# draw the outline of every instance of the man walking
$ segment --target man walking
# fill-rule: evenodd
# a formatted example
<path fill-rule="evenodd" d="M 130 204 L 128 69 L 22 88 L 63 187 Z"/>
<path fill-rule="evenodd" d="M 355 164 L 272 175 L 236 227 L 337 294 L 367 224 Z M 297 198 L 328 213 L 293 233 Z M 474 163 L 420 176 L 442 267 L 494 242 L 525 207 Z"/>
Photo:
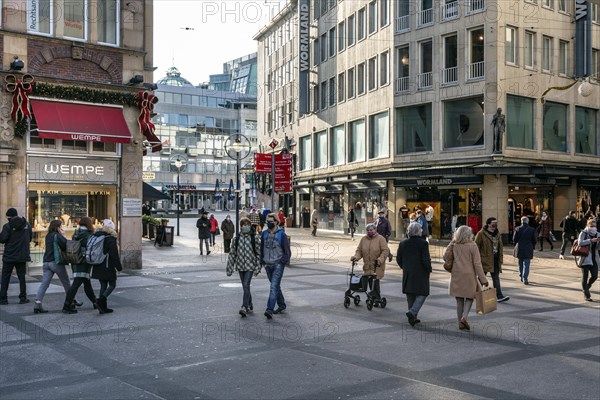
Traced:
<path fill-rule="evenodd" d="M 267 303 L 267 307 L 264 314 L 267 319 L 272 319 L 273 314 L 278 314 L 284 311 L 287 307 L 280 286 L 284 271 L 285 266 L 289 264 L 291 253 L 288 238 L 283 229 L 279 227 L 279 221 L 276 214 L 271 213 L 266 216 L 266 224 L 267 228 L 262 232 L 261 239 L 261 263 L 265 268 L 270 284 L 270 291 Z M 278 309 L 274 311 L 274 307 L 277 302 Z"/>
<path fill-rule="evenodd" d="M 351 205 L 349 208 L 348 217 L 349 231 L 351 235 L 351 239 L 354 241 L 355 240 L 354 236 L 356 229 L 358 225 L 358 220 L 355 213 L 354 209 Z"/>
<path fill-rule="evenodd" d="M 567 216 L 560 222 L 560 227 L 563 228 L 562 243 L 560 251 L 559 259 L 564 259 L 564 255 L 567 244 L 570 240 L 571 246 L 578 236 L 579 232 L 579 222 L 576 217 L 576 211 L 571 210 Z"/>
<path fill-rule="evenodd" d="M 535 231 L 536 230 L 529 226 L 529 218 L 525 216 L 521 218 L 521 224 L 515 231 L 513 241 L 517 247 L 516 255 L 518 259 L 519 268 L 519 272 L 521 280 L 525 285 L 529 284 L 528 280 L 529 272 L 530 262 L 533 257 L 534 248 L 536 243 Z"/>
<path fill-rule="evenodd" d="M 30 243 L 32 239 L 32 229 L 30 225 L 24 217 L 19 217 L 16 208 L 9 208 L 5 214 L 8 219 L 8 223 L 4 225 L 0 234 L 0 243 L 5 244 L 2 267 L 0 290 L 0 304 L 4 305 L 8 303 L 7 296 L 7 292 L 13 268 L 16 269 L 20 287 L 19 304 L 25 304 L 31 301 L 27 299 L 25 278 L 26 270 L 26 262 L 31 261 L 30 252 Z"/>
<path fill-rule="evenodd" d="M 417 208 L 415 212 L 416 213 L 417 221 L 421 224 L 422 228 L 422 236 L 423 238 L 428 240 L 429 234 L 429 226 L 421 209 Z"/>
<path fill-rule="evenodd" d="M 376 229 L 377 233 L 386 239 L 386 243 L 389 243 L 389 237 L 390 237 L 392 232 L 391 225 L 385 216 L 385 211 L 381 209 L 378 213 L 378 219 L 376 222 Z M 389 249 L 389 244 L 388 245 L 388 253 L 389 251 L 388 258 L 391 263 L 393 257 L 392 253 Z"/>
<path fill-rule="evenodd" d="M 489 272 L 492 278 L 494 288 L 496 289 L 497 301 L 502 302 L 509 300 L 509 296 L 504 296 L 502 292 L 500 281 L 500 273 L 502 272 L 503 256 L 503 247 L 502 240 L 497 227 L 497 219 L 492 217 L 486 220 L 486 225 L 476 234 L 475 241 L 479 249 L 483 269 L 486 274 Z"/>

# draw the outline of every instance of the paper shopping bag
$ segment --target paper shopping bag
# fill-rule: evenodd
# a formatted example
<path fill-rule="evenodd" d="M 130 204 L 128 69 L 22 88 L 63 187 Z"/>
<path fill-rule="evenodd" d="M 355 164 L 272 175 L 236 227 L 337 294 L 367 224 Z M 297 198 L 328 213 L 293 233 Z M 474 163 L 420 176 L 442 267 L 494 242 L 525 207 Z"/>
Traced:
<path fill-rule="evenodd" d="M 496 289 L 494 288 L 488 288 L 490 289 L 480 290 L 476 292 L 476 308 L 477 314 L 482 315 L 490 313 L 496 310 L 497 306 Z"/>

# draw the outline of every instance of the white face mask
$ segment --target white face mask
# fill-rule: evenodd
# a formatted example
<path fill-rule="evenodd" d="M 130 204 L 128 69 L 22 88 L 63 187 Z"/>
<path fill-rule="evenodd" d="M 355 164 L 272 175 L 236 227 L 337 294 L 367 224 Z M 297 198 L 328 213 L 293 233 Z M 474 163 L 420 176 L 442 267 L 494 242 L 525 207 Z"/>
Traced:
<path fill-rule="evenodd" d="M 597 233 L 597 227 L 590 227 L 589 226 L 588 231 L 591 235 L 596 235 Z"/>

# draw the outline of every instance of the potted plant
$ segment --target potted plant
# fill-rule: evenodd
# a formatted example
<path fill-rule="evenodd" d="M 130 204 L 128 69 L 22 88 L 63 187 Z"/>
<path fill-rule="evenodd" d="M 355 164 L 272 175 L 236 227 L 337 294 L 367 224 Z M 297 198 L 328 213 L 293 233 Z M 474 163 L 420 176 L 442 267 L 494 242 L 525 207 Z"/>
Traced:
<path fill-rule="evenodd" d="M 156 227 L 161 224 L 160 219 L 152 217 L 153 216 L 146 216 L 142 217 L 143 220 L 146 219 L 148 224 L 148 238 L 150 239 L 154 239 L 156 235 Z"/>
<path fill-rule="evenodd" d="M 142 218 L 142 226 L 143 230 L 142 235 L 144 237 L 148 237 L 149 233 L 148 232 L 149 218 L 151 218 L 151 216 L 147 215 L 143 215 Z"/>

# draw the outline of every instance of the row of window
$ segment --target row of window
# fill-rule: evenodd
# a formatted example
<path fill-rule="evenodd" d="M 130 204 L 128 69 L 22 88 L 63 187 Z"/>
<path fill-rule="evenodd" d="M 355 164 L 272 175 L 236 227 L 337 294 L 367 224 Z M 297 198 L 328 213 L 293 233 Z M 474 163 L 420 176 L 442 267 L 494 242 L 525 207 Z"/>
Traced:
<path fill-rule="evenodd" d="M 185 171 L 182 173 L 202 173 L 225 174 L 235 174 L 236 168 L 235 163 L 226 158 L 219 160 L 197 160 L 192 158 L 188 158 Z M 172 167 L 169 159 L 160 158 L 158 157 L 148 156 L 143 158 L 143 171 L 166 172 L 172 172 Z"/>
<path fill-rule="evenodd" d="M 196 106 L 205 107 L 220 108 L 227 107 L 229 103 L 236 100 L 226 98 L 198 95 L 194 95 L 160 91 L 156 91 L 154 95 L 159 99 L 159 103 L 166 104 L 178 104 Z"/>
<path fill-rule="evenodd" d="M 575 122 L 570 123 L 570 105 L 553 102 L 547 102 L 539 106 L 535 99 L 507 94 L 506 103 L 506 147 L 535 150 L 538 146 L 538 130 L 536 124 L 536 113 L 541 111 L 541 146 L 543 151 L 571 152 L 569 132 L 574 132 L 574 152 L 578 154 L 600 155 L 599 134 L 599 112 L 595 109 L 575 106 Z M 352 121 L 300 138 L 300 169 L 305 170 L 345 164 L 390 156 L 390 129 L 388 111 Z M 442 141 L 444 149 L 471 147 L 483 147 L 485 140 L 485 117 L 483 111 L 484 96 L 442 102 L 443 111 L 439 121 L 442 127 Z M 432 152 L 433 134 L 432 102 L 408 107 L 396 108 L 395 113 L 395 145 L 394 154 L 398 155 L 419 152 Z"/>
<path fill-rule="evenodd" d="M 69 153 L 69 152 L 90 154 L 97 153 L 106 153 L 117 154 L 117 143 L 99 142 L 92 142 L 76 140 L 51 139 L 45 138 L 41 138 L 36 125 L 32 122 L 29 138 L 29 148 L 34 149 L 53 149 L 58 153 Z"/>
<path fill-rule="evenodd" d="M 158 125 L 175 126 L 183 129 L 184 127 L 213 128 L 217 130 L 225 132 L 232 131 L 239 131 L 239 120 L 235 119 L 218 118 L 210 116 L 189 115 L 185 114 L 163 113 L 159 111 L 157 115 L 153 117 L 152 122 Z"/>

